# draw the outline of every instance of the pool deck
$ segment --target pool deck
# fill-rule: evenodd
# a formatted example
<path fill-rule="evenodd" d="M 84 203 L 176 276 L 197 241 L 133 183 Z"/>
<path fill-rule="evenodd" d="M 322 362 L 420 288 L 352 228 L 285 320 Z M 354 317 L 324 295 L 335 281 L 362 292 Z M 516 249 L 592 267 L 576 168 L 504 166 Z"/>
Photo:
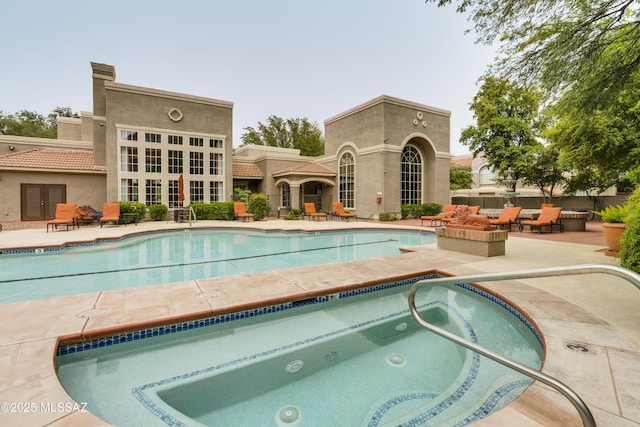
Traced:
<path fill-rule="evenodd" d="M 506 255 L 489 258 L 439 250 L 435 244 L 419 247 L 414 251 L 382 258 L 296 268 L 119 290 L 90 293 L 0 305 L 0 318 L 4 327 L 0 330 L 0 424 L 4 426 L 109 426 L 86 410 L 80 412 L 58 381 L 54 364 L 56 344 L 60 337 L 99 335 L 108 331 L 160 322 L 170 323 L 184 319 L 208 316 L 265 301 L 276 302 L 351 285 L 436 270 L 457 275 L 465 275 L 567 265 L 600 263 L 613 264 L 617 261 L 604 255 L 604 239 L 593 229 L 588 232 L 537 235 L 512 231 L 506 243 Z M 482 283 L 488 288 L 523 308 L 538 325 L 545 337 L 547 353 L 543 371 L 571 387 L 588 405 L 599 426 L 640 426 L 640 290 L 622 279 L 610 275 L 594 274 L 581 276 Z M 473 425 L 480 426 L 582 426 L 576 411 L 567 400 L 545 385 L 535 383 L 506 408 Z M 170 222 L 147 222 L 134 226 L 85 226 L 73 231 L 45 232 L 44 228 L 0 231 L 0 249 L 51 246 L 100 238 L 117 238 L 130 233 L 172 228 L 189 229 L 189 225 Z M 291 230 L 317 230 L 361 227 L 427 229 L 416 223 L 331 222 L 270 220 L 255 222 L 200 221 L 192 227 L 238 227 Z"/>

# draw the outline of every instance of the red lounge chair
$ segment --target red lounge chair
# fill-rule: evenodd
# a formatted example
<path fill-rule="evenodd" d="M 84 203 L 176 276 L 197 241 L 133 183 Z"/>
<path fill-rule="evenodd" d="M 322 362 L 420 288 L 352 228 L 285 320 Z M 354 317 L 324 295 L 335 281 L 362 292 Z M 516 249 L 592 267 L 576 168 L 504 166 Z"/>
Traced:
<path fill-rule="evenodd" d="M 309 219 L 314 218 L 320 218 L 324 217 L 326 221 L 328 216 L 324 213 L 320 213 L 316 212 L 315 205 L 314 203 L 304 203 L 305 213 L 306 216 L 309 216 Z"/>
<path fill-rule="evenodd" d="M 350 217 L 355 217 L 357 222 L 357 214 L 353 213 L 346 213 L 344 210 L 343 204 L 340 202 L 333 202 L 333 210 L 335 214 L 338 218 L 346 218 L 348 222 Z"/>
<path fill-rule="evenodd" d="M 77 204 L 70 204 L 58 203 L 56 206 L 56 211 L 55 218 L 47 222 L 47 231 L 48 233 L 50 224 L 52 230 L 57 229 L 58 225 L 66 225 L 67 232 L 70 224 L 73 230 L 74 226 L 75 227 L 77 215 Z"/>
<path fill-rule="evenodd" d="M 117 225 L 119 225 L 121 221 L 120 214 L 120 203 L 103 203 L 103 215 L 98 221 L 101 228 L 105 223 L 109 222 L 113 222 Z"/>
<path fill-rule="evenodd" d="M 540 234 L 542 230 L 542 227 L 547 226 L 550 228 L 550 232 L 552 232 L 555 225 L 563 232 L 564 228 L 560 221 L 560 216 L 562 209 L 561 207 L 546 207 L 542 209 L 538 218 L 534 220 L 520 220 L 519 230 L 522 232 L 525 225 L 529 226 L 531 231 L 535 226 L 538 230 L 538 234 Z"/>
<path fill-rule="evenodd" d="M 522 209 L 521 207 L 512 207 L 506 206 L 503 210 L 500 215 L 497 219 L 490 219 L 490 224 L 498 226 L 498 228 L 503 229 L 508 226 L 510 232 L 512 224 L 516 224 L 518 220 L 519 215 Z"/>
<path fill-rule="evenodd" d="M 433 226 L 435 223 L 437 221 L 441 223 L 443 218 L 445 219 L 453 217 L 453 213 L 454 215 L 457 205 L 448 204 L 443 207 L 442 212 L 437 215 L 425 216 L 421 216 L 421 227 L 425 221 L 430 221 L 430 225 Z"/>
<path fill-rule="evenodd" d="M 243 202 L 234 202 L 234 214 L 237 218 L 241 218 L 245 221 L 251 219 L 253 219 L 254 215 L 246 211 L 246 204 Z"/>

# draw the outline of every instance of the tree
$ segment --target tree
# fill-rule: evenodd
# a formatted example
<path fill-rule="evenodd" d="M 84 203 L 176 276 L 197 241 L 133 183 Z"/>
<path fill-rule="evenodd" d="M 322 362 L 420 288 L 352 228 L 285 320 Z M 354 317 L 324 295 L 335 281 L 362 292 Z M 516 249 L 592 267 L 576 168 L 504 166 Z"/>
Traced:
<path fill-rule="evenodd" d="M 51 138 L 55 139 L 57 136 L 57 116 L 70 117 L 79 117 L 78 113 L 73 113 L 69 107 L 57 107 L 46 117 L 34 112 L 22 110 L 14 114 L 5 114 L 0 110 L 0 134 L 30 137 Z"/>
<path fill-rule="evenodd" d="M 260 145 L 278 147 L 299 149 L 302 156 L 321 156 L 324 152 L 324 142 L 321 131 L 316 123 L 310 123 L 307 118 L 298 118 L 285 120 L 279 117 L 272 115 L 267 120 L 266 124 L 259 122 L 257 128 L 249 127 L 245 128 L 246 133 L 241 136 L 242 145 Z"/>
<path fill-rule="evenodd" d="M 472 168 L 468 166 L 464 166 L 452 164 L 450 168 L 450 190 L 454 191 L 460 189 L 468 189 L 472 188 L 473 183 L 473 179 Z"/>
<path fill-rule="evenodd" d="M 527 173 L 535 151 L 541 144 L 537 139 L 544 128 L 544 122 L 539 117 L 539 101 L 540 97 L 538 92 L 519 86 L 508 80 L 488 76 L 484 80 L 480 90 L 474 97 L 470 107 L 474 114 L 476 125 L 467 127 L 462 131 L 460 140 L 463 144 L 468 146 L 475 157 L 483 156 L 499 175 L 504 178 L 507 170 L 513 171 L 513 176 L 516 180 L 523 176 Z"/>
<path fill-rule="evenodd" d="M 552 145 L 540 145 L 532 148 L 529 153 L 531 160 L 523 174 L 523 184 L 536 186 L 540 190 L 543 195 L 545 203 L 547 200 L 547 195 L 552 200 L 555 187 L 565 182 L 565 170 L 560 166 L 559 157 L 559 151 L 557 147 Z"/>
<path fill-rule="evenodd" d="M 636 71 L 627 81 L 617 97 L 594 111 L 587 111 L 574 107 L 581 102 L 575 98 L 583 98 L 584 94 L 574 91 L 566 92 L 550 110 L 558 117 L 557 122 L 548 134 L 549 139 L 561 150 L 561 162 L 575 174 L 569 182 L 569 190 L 594 190 L 600 193 L 612 186 L 625 186 L 630 177 L 640 171 L 640 71 Z"/>
<path fill-rule="evenodd" d="M 557 94 L 578 86 L 586 79 L 590 79 L 589 91 L 591 96 L 581 98 L 586 103 L 581 107 L 592 110 L 616 98 L 629 78 L 640 68 L 640 8 L 637 0 L 569 0 L 565 1 L 547 0 L 457 0 L 458 13 L 468 13 L 479 42 L 489 44 L 500 40 L 499 58 L 493 70 L 525 84 L 537 83 L 544 89 L 550 99 Z M 452 4 L 454 0 L 425 0 L 440 6 Z"/>

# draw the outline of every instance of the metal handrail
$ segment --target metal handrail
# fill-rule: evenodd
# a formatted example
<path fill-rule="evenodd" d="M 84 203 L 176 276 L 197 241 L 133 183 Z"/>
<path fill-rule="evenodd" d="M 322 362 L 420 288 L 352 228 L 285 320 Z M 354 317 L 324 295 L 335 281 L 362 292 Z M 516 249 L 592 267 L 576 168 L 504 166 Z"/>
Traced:
<path fill-rule="evenodd" d="M 503 356 L 447 331 L 430 324 L 421 317 L 415 305 L 415 295 L 419 288 L 428 285 L 510 280 L 529 278 L 537 278 L 599 273 L 611 274 L 624 279 L 640 289 L 640 275 L 616 265 L 604 264 L 587 264 L 524 270 L 498 273 L 488 273 L 475 275 L 446 277 L 422 280 L 412 286 L 409 293 L 409 308 L 415 320 L 423 327 L 453 342 L 510 368 L 533 379 L 541 382 L 553 388 L 569 399 L 580 415 L 584 426 L 595 427 L 596 423 L 589 409 L 582 399 L 568 386 L 556 379 L 537 370 Z"/>

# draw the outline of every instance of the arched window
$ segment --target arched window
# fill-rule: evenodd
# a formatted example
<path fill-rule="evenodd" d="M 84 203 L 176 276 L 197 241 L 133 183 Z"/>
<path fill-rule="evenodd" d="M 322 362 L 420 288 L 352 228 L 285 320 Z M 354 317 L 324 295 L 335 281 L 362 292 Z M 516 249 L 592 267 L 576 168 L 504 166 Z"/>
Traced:
<path fill-rule="evenodd" d="M 402 150 L 401 163 L 401 204 L 422 204 L 422 159 L 420 154 L 416 148 L 412 146 L 407 146 Z"/>
<path fill-rule="evenodd" d="M 353 155 L 349 152 L 344 152 L 340 158 L 339 163 L 339 200 L 345 208 L 351 209 L 355 209 L 355 163 Z"/>
<path fill-rule="evenodd" d="M 496 178 L 495 173 L 492 166 L 484 166 L 480 169 L 479 174 L 479 184 L 482 185 L 491 185 L 495 184 L 495 180 Z"/>

